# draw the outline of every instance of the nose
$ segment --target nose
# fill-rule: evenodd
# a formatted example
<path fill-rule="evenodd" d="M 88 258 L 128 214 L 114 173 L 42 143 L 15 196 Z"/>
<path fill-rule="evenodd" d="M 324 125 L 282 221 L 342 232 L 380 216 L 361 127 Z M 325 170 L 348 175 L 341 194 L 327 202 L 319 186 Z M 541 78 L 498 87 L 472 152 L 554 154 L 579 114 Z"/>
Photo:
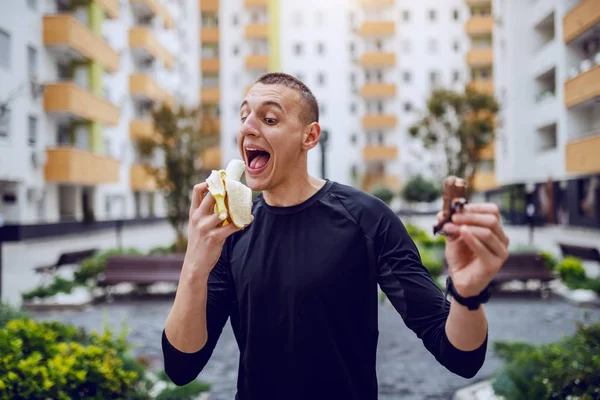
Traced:
<path fill-rule="evenodd" d="M 255 114 L 251 112 L 246 118 L 243 122 L 241 128 L 241 132 L 242 136 L 256 136 L 260 134 L 259 121 Z"/>

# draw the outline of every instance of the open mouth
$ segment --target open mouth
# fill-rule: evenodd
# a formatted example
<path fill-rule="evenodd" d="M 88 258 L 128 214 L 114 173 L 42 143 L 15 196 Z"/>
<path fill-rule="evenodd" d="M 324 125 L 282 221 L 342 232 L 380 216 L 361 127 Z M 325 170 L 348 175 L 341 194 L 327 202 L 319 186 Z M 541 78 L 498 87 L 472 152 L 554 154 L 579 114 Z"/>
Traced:
<path fill-rule="evenodd" d="M 270 159 L 270 153 L 258 147 L 249 146 L 245 148 L 248 170 L 251 172 L 258 172 L 264 169 L 267 165 Z"/>

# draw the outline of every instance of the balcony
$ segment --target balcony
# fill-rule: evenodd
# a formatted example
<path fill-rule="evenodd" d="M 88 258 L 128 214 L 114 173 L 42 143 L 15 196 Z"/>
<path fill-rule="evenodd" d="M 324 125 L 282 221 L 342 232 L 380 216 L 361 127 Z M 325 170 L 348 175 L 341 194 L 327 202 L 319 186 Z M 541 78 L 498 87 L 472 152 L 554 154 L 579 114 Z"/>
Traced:
<path fill-rule="evenodd" d="M 400 182 L 399 178 L 395 176 L 383 175 L 372 175 L 366 174 L 363 179 L 363 190 L 369 192 L 378 186 L 386 187 L 395 192 L 397 192 L 400 188 Z"/>
<path fill-rule="evenodd" d="M 220 71 L 220 61 L 217 57 L 213 59 L 201 59 L 201 73 L 204 74 L 218 74 Z"/>
<path fill-rule="evenodd" d="M 251 69 L 267 69 L 269 65 L 269 56 L 267 55 L 248 55 L 245 60 L 245 64 L 246 68 Z"/>
<path fill-rule="evenodd" d="M 267 39 L 269 34 L 269 24 L 250 24 L 245 27 L 245 39 Z"/>
<path fill-rule="evenodd" d="M 493 16 L 489 15 L 490 16 L 473 16 L 468 19 L 465 25 L 465 30 L 468 36 L 488 36 L 492 34 L 494 22 Z"/>
<path fill-rule="evenodd" d="M 396 0 L 359 0 L 360 5 L 364 7 L 381 8 L 390 7 L 394 5 L 395 1 Z"/>
<path fill-rule="evenodd" d="M 482 160 L 493 160 L 495 157 L 495 144 L 496 143 L 492 142 L 491 143 L 479 150 L 479 159 Z"/>
<path fill-rule="evenodd" d="M 368 129 L 384 129 L 395 128 L 397 124 L 397 117 L 392 114 L 382 114 L 380 115 L 366 115 L 362 118 L 362 122 L 363 128 Z"/>
<path fill-rule="evenodd" d="M 104 9 L 105 13 L 109 19 L 118 19 L 119 17 L 119 0 L 100 0 L 98 1 L 102 8 Z"/>
<path fill-rule="evenodd" d="M 395 34 L 395 23 L 392 21 L 380 21 L 378 22 L 364 22 L 361 26 L 359 31 L 359 35 L 363 37 L 370 37 L 391 36 Z"/>
<path fill-rule="evenodd" d="M 201 28 L 200 35 L 201 43 L 204 44 L 218 44 L 219 40 L 219 28 L 217 27 L 212 27 L 210 28 Z"/>
<path fill-rule="evenodd" d="M 221 130 L 221 126 L 220 119 L 216 118 L 209 118 L 207 117 L 202 120 L 201 128 L 204 135 L 216 135 L 220 134 Z"/>
<path fill-rule="evenodd" d="M 117 52 L 109 46 L 107 42 L 100 36 L 95 34 L 90 28 L 80 22 L 75 17 L 65 14 L 63 15 L 47 15 L 43 17 L 43 41 L 45 46 L 49 47 L 49 50 L 63 58 L 74 59 L 82 59 L 97 62 L 107 70 L 112 73 L 117 72 L 119 68 L 119 56 Z"/>
<path fill-rule="evenodd" d="M 219 0 L 199 0 L 199 7 L 201 12 L 206 13 L 218 13 L 219 9 Z"/>
<path fill-rule="evenodd" d="M 141 139 L 146 140 L 157 139 L 157 135 L 154 130 L 153 122 L 150 120 L 131 120 L 129 126 L 130 140 L 134 142 Z"/>
<path fill-rule="evenodd" d="M 493 79 L 475 79 L 469 83 L 469 87 L 478 92 L 481 93 L 489 95 L 493 95 L 494 93 L 494 83 Z"/>
<path fill-rule="evenodd" d="M 163 25 L 165 29 L 169 30 L 174 28 L 174 21 L 172 16 L 170 12 L 167 7 L 161 5 L 160 14 L 162 17 L 163 21 Z"/>
<path fill-rule="evenodd" d="M 490 5 L 492 1 L 492 0 L 466 0 L 466 4 L 469 6 L 477 6 Z"/>
<path fill-rule="evenodd" d="M 78 185 L 94 185 L 115 183 L 119 183 L 119 161 L 111 158 L 95 154 L 89 151 L 68 147 L 59 147 L 46 149 L 47 157 L 45 167 L 45 179 L 47 182 Z"/>
<path fill-rule="evenodd" d="M 378 83 L 376 84 L 365 84 L 361 89 L 360 93 L 362 97 L 367 98 L 375 98 L 394 97 L 396 94 L 396 84 L 386 84 Z"/>
<path fill-rule="evenodd" d="M 132 191 L 155 191 L 157 188 L 157 183 L 155 178 L 152 174 L 148 172 L 145 166 L 141 164 L 133 164 L 130 169 L 130 186 Z"/>
<path fill-rule="evenodd" d="M 207 170 L 217 170 L 221 169 L 222 165 L 221 156 L 221 152 L 220 148 L 215 146 L 216 147 L 211 147 L 203 151 L 201 155 L 202 169 Z"/>
<path fill-rule="evenodd" d="M 134 53 L 146 57 L 151 57 L 155 59 L 158 59 L 162 57 L 162 49 L 151 28 L 141 27 L 137 27 L 129 30 L 128 34 L 130 47 Z"/>
<path fill-rule="evenodd" d="M 166 69 L 172 70 L 174 66 L 174 58 L 172 54 L 165 48 L 162 48 L 161 54 L 161 58 L 163 61 L 164 65 Z"/>
<path fill-rule="evenodd" d="M 563 38 L 565 43 L 569 43 L 576 39 L 589 30 L 600 24 L 600 0 L 584 0 L 568 12 L 563 19 Z"/>
<path fill-rule="evenodd" d="M 497 186 L 495 173 L 491 172 L 479 172 L 475 174 L 473 181 L 473 188 L 477 191 L 485 191 L 493 189 Z"/>
<path fill-rule="evenodd" d="M 70 118 L 80 119 L 88 121 L 94 121 L 106 125 L 114 126 L 118 125 L 120 117 L 120 112 L 118 108 L 111 103 L 71 82 L 47 84 L 44 91 L 44 108 L 47 113 L 57 116 L 66 116 Z"/>
<path fill-rule="evenodd" d="M 365 161 L 385 161 L 396 160 L 398 155 L 398 151 L 397 147 L 393 146 L 368 146 L 363 149 L 363 157 Z"/>
<path fill-rule="evenodd" d="M 244 6 L 249 7 L 268 7 L 269 3 L 270 0 L 244 0 Z"/>
<path fill-rule="evenodd" d="M 467 63 L 470 67 L 482 67 L 489 66 L 493 65 L 493 60 L 494 60 L 492 48 L 483 48 L 479 49 L 473 49 L 468 52 L 466 57 Z"/>
<path fill-rule="evenodd" d="M 599 64 L 571 79 L 565 82 L 565 104 L 567 108 L 570 108 L 592 100 L 600 96 L 600 64 Z"/>
<path fill-rule="evenodd" d="M 209 104 L 213 105 L 215 104 L 219 104 L 220 100 L 220 90 L 217 86 L 217 88 L 203 88 L 201 89 L 200 98 L 202 104 Z"/>
<path fill-rule="evenodd" d="M 391 52 L 369 52 L 363 54 L 360 59 L 361 66 L 366 67 L 394 67 L 396 64 L 396 55 Z"/>
<path fill-rule="evenodd" d="M 139 98 L 158 103 L 164 103 L 170 105 L 173 103 L 173 97 L 169 94 L 154 81 L 150 76 L 143 74 L 131 74 L 129 78 L 129 90 L 132 95 Z"/>
<path fill-rule="evenodd" d="M 141 17 L 153 17 L 161 13 L 161 7 L 158 0 L 129 0 L 135 14 Z"/>
<path fill-rule="evenodd" d="M 598 156 L 600 153 L 600 132 L 596 134 L 596 135 L 572 141 L 566 145 L 565 158 L 565 168 L 567 173 L 572 174 L 596 174 L 600 173 L 600 157 Z"/>

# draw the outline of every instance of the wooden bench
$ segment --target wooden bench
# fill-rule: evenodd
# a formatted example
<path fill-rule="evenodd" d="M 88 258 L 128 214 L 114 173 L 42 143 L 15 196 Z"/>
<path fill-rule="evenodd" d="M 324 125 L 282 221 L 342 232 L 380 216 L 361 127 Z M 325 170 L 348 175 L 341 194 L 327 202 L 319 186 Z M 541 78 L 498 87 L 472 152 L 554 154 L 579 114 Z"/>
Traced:
<path fill-rule="evenodd" d="M 101 287 L 107 287 L 116 285 L 122 283 L 129 283 L 139 285 L 148 285 L 156 283 L 178 283 L 184 258 L 184 254 L 175 254 L 173 255 L 149 256 L 119 255 L 107 258 L 104 272 L 97 277 L 97 285 Z"/>
<path fill-rule="evenodd" d="M 84 250 L 70 252 L 66 252 L 61 254 L 56 262 L 50 265 L 41 266 L 34 268 L 34 272 L 41 274 L 46 274 L 54 272 L 62 266 L 67 265 L 78 264 L 82 261 L 92 256 L 96 253 L 97 249 L 88 249 Z"/>
<path fill-rule="evenodd" d="M 597 248 L 593 247 L 582 246 L 574 245 L 563 243 L 558 243 L 562 253 L 563 257 L 571 256 L 576 257 L 582 260 L 589 261 L 595 261 L 600 263 L 600 253 Z"/>
<path fill-rule="evenodd" d="M 525 252 L 521 253 L 511 253 L 501 268 L 492 280 L 490 287 L 492 290 L 505 283 L 513 281 L 526 282 L 532 280 L 541 281 L 541 291 L 548 290 L 547 283 L 557 278 L 553 272 L 546 267 L 544 259 L 539 253 L 531 252 Z M 447 273 L 447 266 L 445 258 L 444 261 L 444 268 Z"/>

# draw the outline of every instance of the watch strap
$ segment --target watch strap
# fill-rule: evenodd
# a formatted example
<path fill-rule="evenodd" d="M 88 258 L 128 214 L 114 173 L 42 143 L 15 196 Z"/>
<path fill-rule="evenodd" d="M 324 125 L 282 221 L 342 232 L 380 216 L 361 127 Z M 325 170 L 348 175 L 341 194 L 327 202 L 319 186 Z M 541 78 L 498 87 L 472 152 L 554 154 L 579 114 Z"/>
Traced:
<path fill-rule="evenodd" d="M 468 297 L 464 297 L 459 294 L 456 290 L 452 282 L 452 280 L 449 275 L 446 282 L 446 292 L 450 294 L 458 303 L 466 307 L 470 310 L 477 310 L 481 304 L 485 303 L 490 299 L 490 294 L 489 287 L 486 287 L 482 292 L 475 296 Z"/>

